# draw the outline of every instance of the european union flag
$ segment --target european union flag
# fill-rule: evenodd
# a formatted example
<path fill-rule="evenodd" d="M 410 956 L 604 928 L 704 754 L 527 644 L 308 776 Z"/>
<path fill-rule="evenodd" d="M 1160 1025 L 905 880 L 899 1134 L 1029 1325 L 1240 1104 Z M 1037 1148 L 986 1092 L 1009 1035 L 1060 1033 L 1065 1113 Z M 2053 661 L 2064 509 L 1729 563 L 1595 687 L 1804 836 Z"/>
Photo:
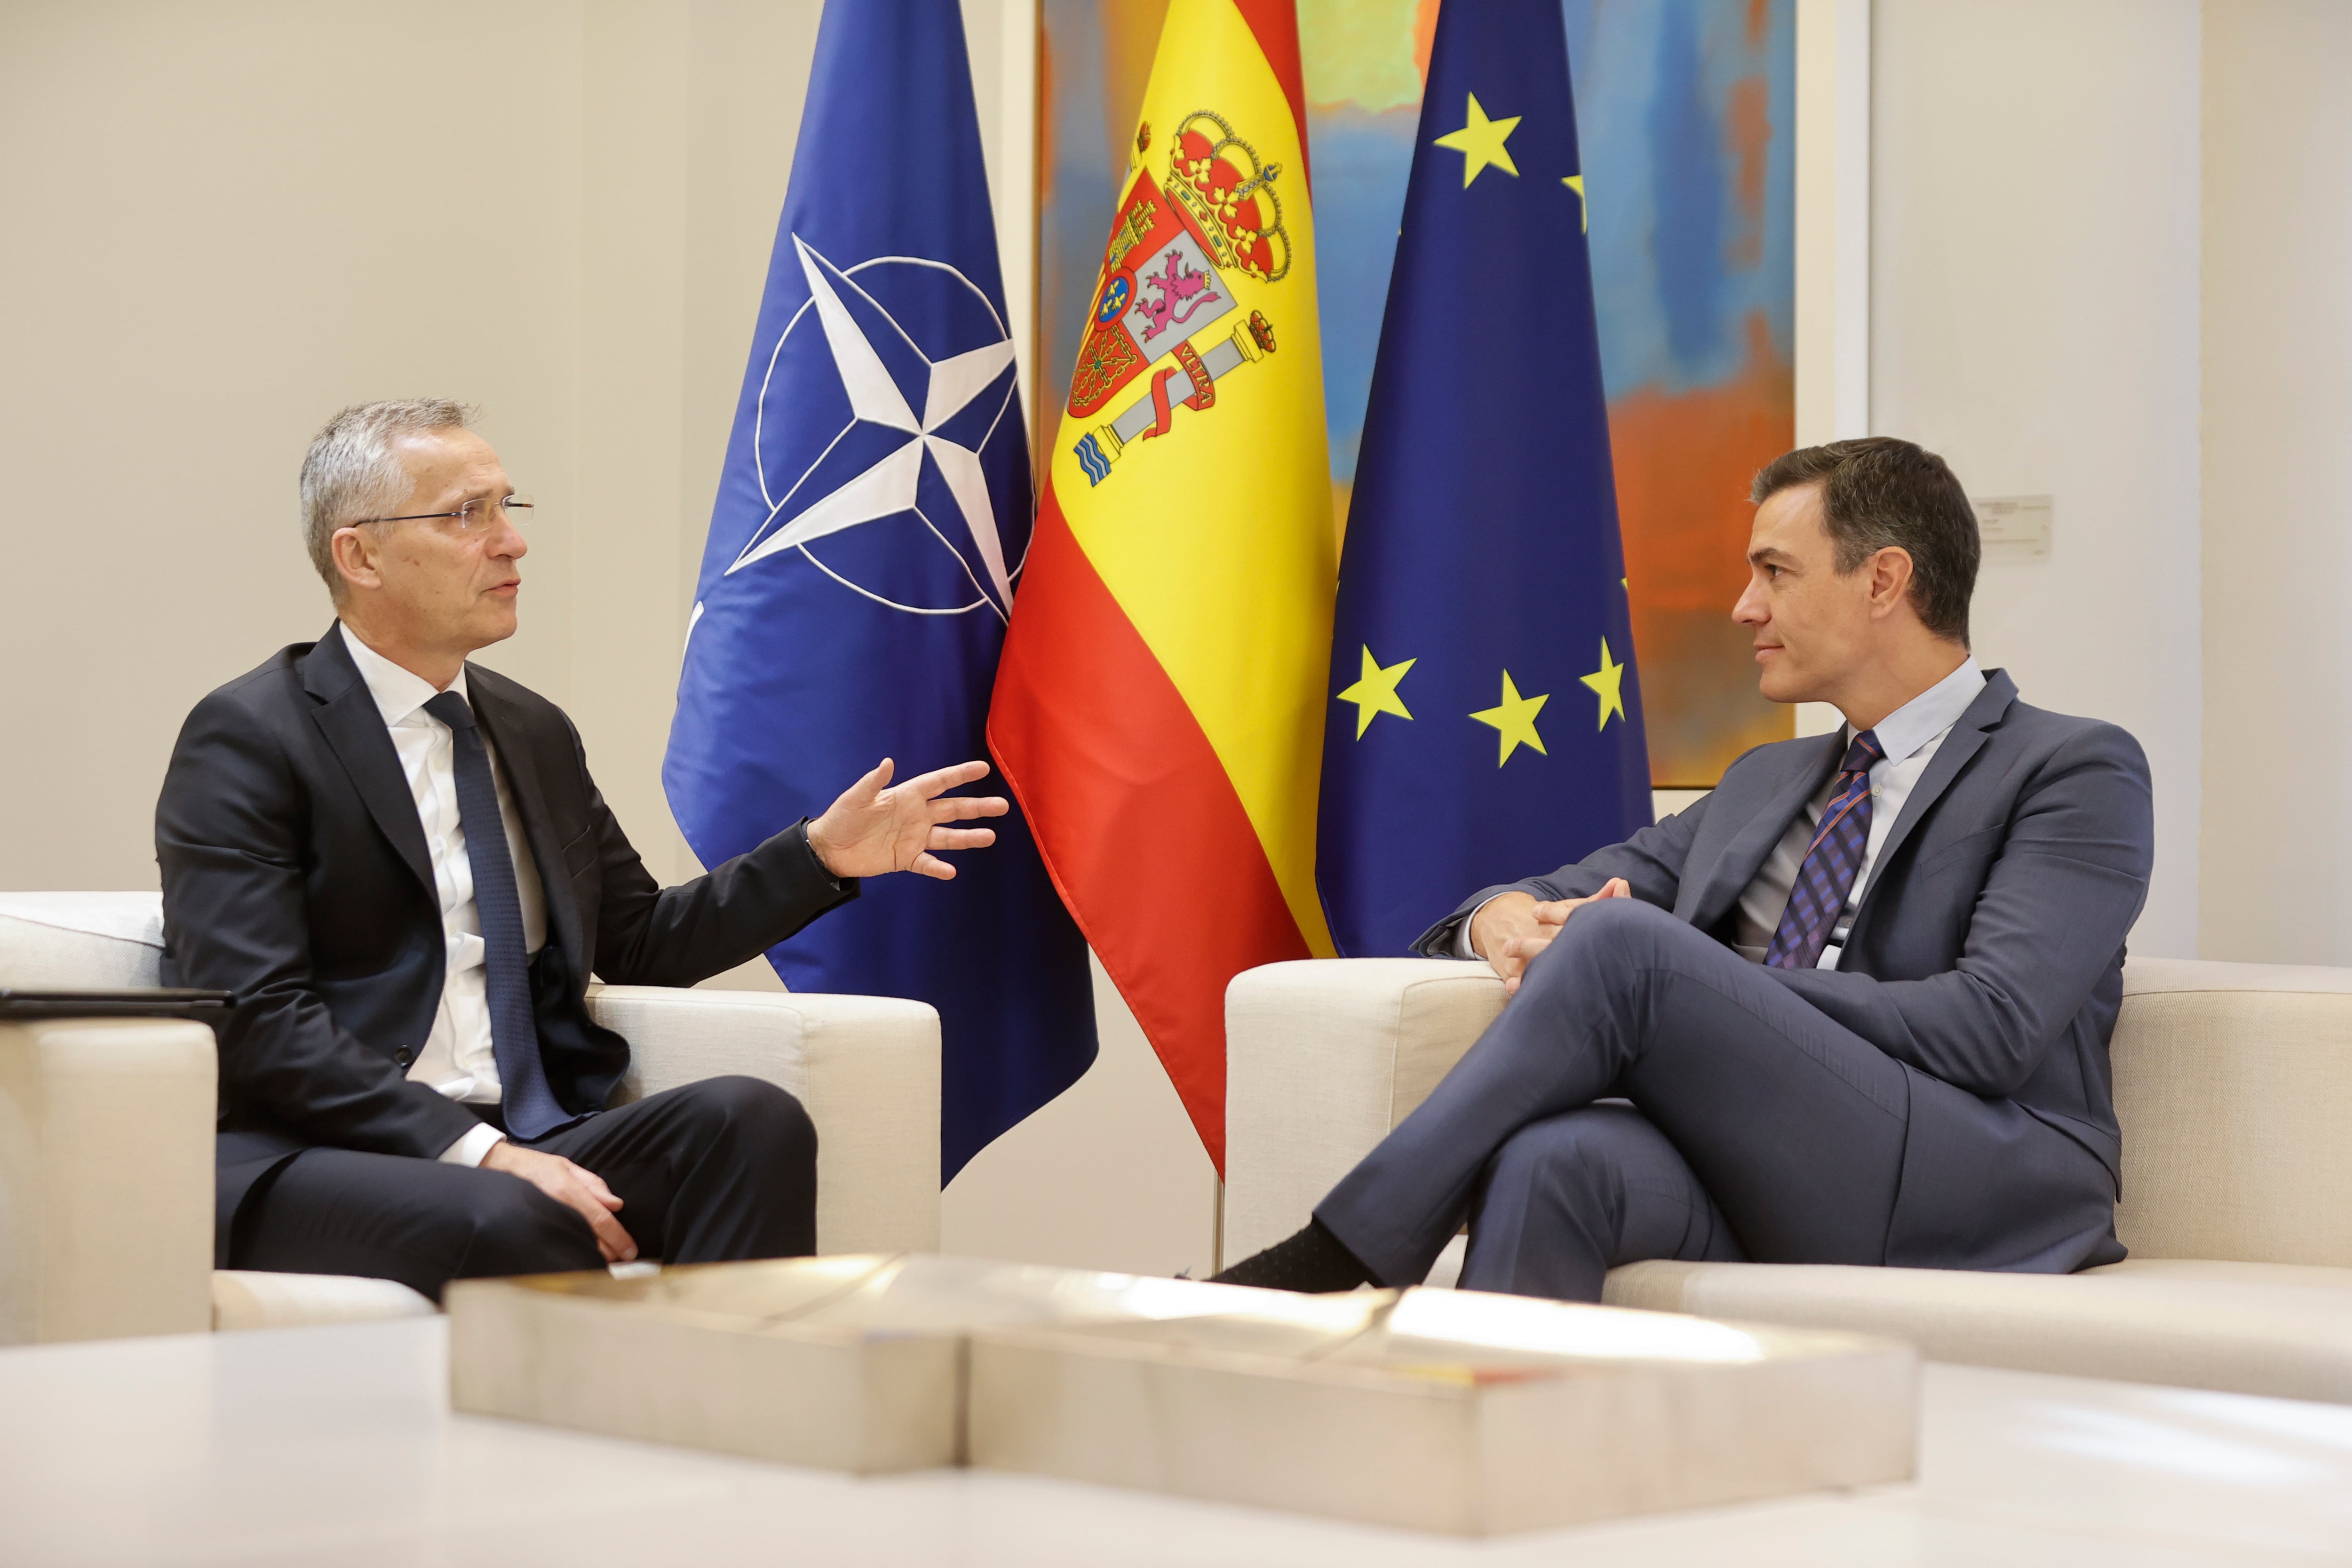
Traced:
<path fill-rule="evenodd" d="M 822 808 L 886 754 L 902 777 L 985 754 L 984 718 L 1033 516 L 1027 444 L 958 0 L 834 0 L 824 12 L 797 149 L 699 578 L 663 780 L 677 819 L 703 863 L 713 866 Z M 942 1016 L 942 1178 L 1084 1073 L 1096 1049 L 1087 952 L 1015 809 L 991 848 L 959 856 L 953 881 L 890 876 L 769 954 L 792 989 L 897 995 L 931 1003 Z"/>
<path fill-rule="evenodd" d="M 1616 513 L 1566 42 L 1559 0 L 1484 0 L 1441 8 L 1341 561 L 1320 804 L 1318 881 L 1339 951 L 1351 956 L 1406 954 L 1415 935 L 1471 892 L 1578 858 L 1652 821 L 1648 771 Z"/>

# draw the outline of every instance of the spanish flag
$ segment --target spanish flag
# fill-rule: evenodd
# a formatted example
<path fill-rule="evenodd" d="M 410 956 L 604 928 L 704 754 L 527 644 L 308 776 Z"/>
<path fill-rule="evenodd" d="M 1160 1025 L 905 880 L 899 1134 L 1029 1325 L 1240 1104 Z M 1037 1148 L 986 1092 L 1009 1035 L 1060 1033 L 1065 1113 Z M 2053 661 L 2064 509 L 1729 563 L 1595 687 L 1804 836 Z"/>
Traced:
<path fill-rule="evenodd" d="M 1132 143 L 1129 177 L 1111 228 L 993 694 L 988 738 L 1064 899 L 1152 1043 L 1219 1171 L 1223 1171 L 1225 985 L 1244 968 L 1333 952 L 1315 885 L 1316 802 L 1336 569 L 1299 57 L 1293 0 L 1171 0 Z"/>

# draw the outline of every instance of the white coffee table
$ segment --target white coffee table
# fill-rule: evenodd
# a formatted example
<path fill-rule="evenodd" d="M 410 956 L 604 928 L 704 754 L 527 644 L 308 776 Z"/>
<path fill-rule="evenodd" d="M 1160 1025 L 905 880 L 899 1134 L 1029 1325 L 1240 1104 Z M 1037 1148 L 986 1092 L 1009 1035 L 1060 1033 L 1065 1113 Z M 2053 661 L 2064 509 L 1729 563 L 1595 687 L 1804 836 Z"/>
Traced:
<path fill-rule="evenodd" d="M 1940 1365 L 1927 1369 L 1922 1480 L 1915 1484 L 1472 1543 L 989 1473 L 945 1471 L 867 1480 L 448 1414 L 442 1320 L 0 1351 L 0 1564 L 656 1564 L 749 1562 L 1023 1568 L 1210 1565 L 1576 1564 L 2146 1564 L 2352 1562 L 2352 1408 Z"/>

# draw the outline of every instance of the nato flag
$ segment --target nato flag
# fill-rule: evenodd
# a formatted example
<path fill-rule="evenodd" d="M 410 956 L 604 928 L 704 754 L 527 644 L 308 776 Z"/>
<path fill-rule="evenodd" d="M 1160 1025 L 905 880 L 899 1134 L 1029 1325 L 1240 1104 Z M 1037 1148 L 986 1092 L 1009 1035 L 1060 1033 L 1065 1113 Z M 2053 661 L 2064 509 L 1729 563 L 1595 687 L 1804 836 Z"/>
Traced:
<path fill-rule="evenodd" d="M 1033 517 L 1027 445 L 958 0 L 832 0 L 824 11 L 788 189 L 697 589 L 664 779 L 673 810 L 696 854 L 712 867 L 824 807 L 886 754 L 904 777 L 985 754 L 984 716 Z M 769 954 L 791 989 L 919 998 L 940 1013 L 943 1181 L 991 1140 L 1075 1081 L 1094 1058 L 1095 1038 L 1087 953 L 1017 812 L 996 821 L 996 847 L 956 855 L 953 881 L 890 875 Z"/>
<path fill-rule="evenodd" d="M 1650 823 L 1649 780 L 1617 521 L 1565 36 L 1559 0 L 1484 0 L 1441 8 L 1340 566 L 1318 834 L 1318 884 L 1339 951 L 1349 956 L 1404 955 L 1417 935 L 1477 889 L 1547 870 Z"/>

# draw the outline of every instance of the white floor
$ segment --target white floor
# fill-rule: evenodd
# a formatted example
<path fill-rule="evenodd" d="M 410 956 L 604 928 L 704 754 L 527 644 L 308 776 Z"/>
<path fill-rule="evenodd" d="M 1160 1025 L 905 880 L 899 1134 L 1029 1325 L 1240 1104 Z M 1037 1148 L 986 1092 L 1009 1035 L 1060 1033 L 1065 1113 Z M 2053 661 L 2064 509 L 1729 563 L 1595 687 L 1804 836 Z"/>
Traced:
<path fill-rule="evenodd" d="M 0 1351 L 0 1564 L 425 1564 L 755 1563 L 1108 1568 L 1115 1564 L 1215 1565 L 1575 1564 L 2147 1564 L 2352 1563 L 2352 1408 L 1944 1366 L 1929 1367 L 1919 1484 L 1474 1543 L 978 1472 L 940 1472 L 865 1480 L 447 1414 L 442 1320 Z"/>
<path fill-rule="evenodd" d="M 940 1251 L 950 1255 L 1158 1276 L 1214 1272 L 1219 1187 L 1217 1173 L 1158 1057 L 1099 963 L 1089 955 L 1099 1049 L 1094 1065 L 1074 1086 L 995 1140 L 969 1163 L 942 1193 Z M 781 990 L 782 984 L 763 956 L 702 983 L 716 989 Z M 680 876 L 700 875 L 696 865 Z"/>
<path fill-rule="evenodd" d="M 1213 1273 L 1218 1176 L 1163 1067 L 1097 960 L 1091 963 L 1099 1050 L 1094 1066 L 1072 1088 L 1010 1130 L 977 1155 L 941 1194 L 941 1252 L 953 1255 L 1158 1276 L 1188 1271 L 1196 1279 Z"/>

